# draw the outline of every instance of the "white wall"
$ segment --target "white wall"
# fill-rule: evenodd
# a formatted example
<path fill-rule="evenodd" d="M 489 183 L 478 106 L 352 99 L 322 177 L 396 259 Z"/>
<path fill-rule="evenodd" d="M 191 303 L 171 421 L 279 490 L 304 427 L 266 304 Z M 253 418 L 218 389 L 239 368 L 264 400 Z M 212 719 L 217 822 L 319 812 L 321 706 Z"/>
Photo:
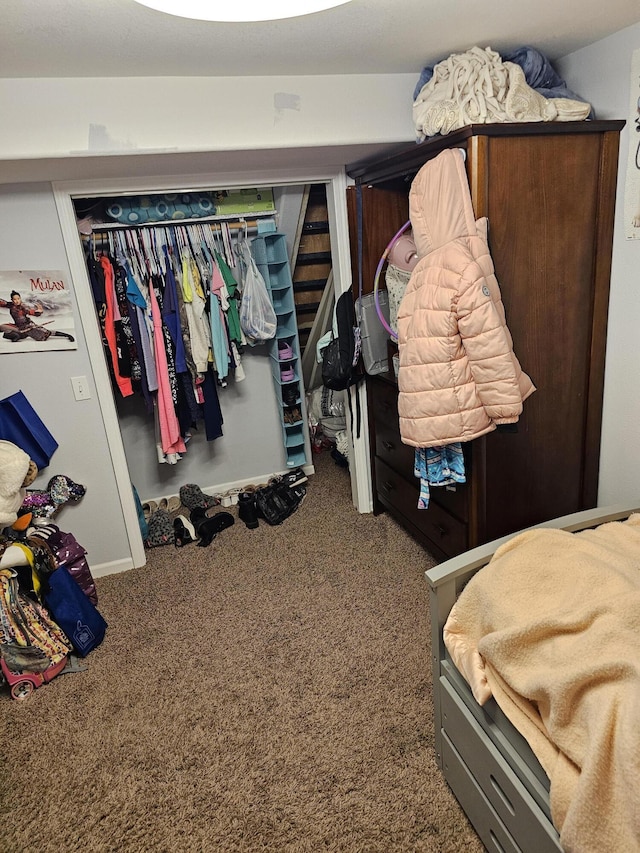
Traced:
<path fill-rule="evenodd" d="M 260 148 L 302 147 L 403 141 L 414 139 L 411 106 L 415 75 L 392 75 L 309 76 L 305 77 L 169 78 L 0 79 L 0 159 L 50 157 L 117 152 L 250 150 Z"/>
<path fill-rule="evenodd" d="M 60 445 L 49 467 L 43 470 L 32 488 L 44 488 L 54 474 L 65 474 L 88 488 L 80 503 L 64 505 L 56 517 L 61 527 L 73 533 L 87 550 L 90 565 L 116 562 L 130 558 L 130 550 L 109 454 L 105 452 L 106 438 L 102 415 L 97 401 L 83 330 L 76 321 L 77 350 L 31 353 L 8 353 L 1 356 L 0 393 L 2 398 L 21 389 Z M 69 282 L 69 270 L 52 193 L 48 185 L 0 186 L 0 270 L 30 269 L 61 270 Z M 87 376 L 92 399 L 76 402 L 70 380 L 71 376 Z"/>
<path fill-rule="evenodd" d="M 625 179 L 629 147 L 638 143 L 635 125 L 629 122 L 631 56 L 640 46 L 640 23 L 563 58 L 556 66 L 571 87 L 592 102 L 598 119 L 626 118 L 628 122 L 621 135 L 609 318 L 600 476 L 599 505 L 637 501 L 640 497 L 640 446 L 638 442 L 640 423 L 640 252 L 640 241 L 625 239 L 623 224 Z"/>

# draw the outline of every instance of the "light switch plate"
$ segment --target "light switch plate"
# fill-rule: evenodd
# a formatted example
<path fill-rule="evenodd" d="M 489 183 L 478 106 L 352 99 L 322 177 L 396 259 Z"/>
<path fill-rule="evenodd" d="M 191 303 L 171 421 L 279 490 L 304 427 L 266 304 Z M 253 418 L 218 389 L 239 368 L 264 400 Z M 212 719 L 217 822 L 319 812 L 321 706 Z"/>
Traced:
<path fill-rule="evenodd" d="M 77 401 L 89 399 L 91 398 L 91 394 L 86 376 L 81 376 L 79 377 L 71 377 L 71 381 L 75 398 Z"/>

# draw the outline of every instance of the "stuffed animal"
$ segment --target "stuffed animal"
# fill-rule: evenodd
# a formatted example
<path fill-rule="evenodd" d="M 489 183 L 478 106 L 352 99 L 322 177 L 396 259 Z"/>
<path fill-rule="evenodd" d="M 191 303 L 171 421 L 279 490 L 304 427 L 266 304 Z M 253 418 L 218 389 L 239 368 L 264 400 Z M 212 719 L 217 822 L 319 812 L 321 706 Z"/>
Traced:
<path fill-rule="evenodd" d="M 26 494 L 25 488 L 34 482 L 38 473 L 37 466 L 23 450 L 11 442 L 0 440 L 0 530 L 13 525 L 17 521 L 18 511 L 21 507 Z"/>
<path fill-rule="evenodd" d="M 76 483 L 66 475 L 56 475 L 49 480 L 46 490 L 32 490 L 27 492 L 22 502 L 21 511 L 31 513 L 36 524 L 43 519 L 48 519 L 54 516 L 61 506 L 68 502 L 77 502 L 86 494 L 86 489 L 83 485 Z"/>

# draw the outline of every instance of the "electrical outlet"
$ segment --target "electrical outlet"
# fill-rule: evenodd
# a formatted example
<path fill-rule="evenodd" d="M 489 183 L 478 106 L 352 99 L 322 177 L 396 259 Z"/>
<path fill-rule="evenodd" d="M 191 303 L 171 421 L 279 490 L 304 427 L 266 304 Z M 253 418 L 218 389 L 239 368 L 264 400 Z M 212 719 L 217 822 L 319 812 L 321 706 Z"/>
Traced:
<path fill-rule="evenodd" d="M 74 396 L 77 401 L 89 399 L 91 398 L 91 394 L 86 376 L 81 376 L 79 377 L 72 377 L 71 382 L 73 389 Z"/>

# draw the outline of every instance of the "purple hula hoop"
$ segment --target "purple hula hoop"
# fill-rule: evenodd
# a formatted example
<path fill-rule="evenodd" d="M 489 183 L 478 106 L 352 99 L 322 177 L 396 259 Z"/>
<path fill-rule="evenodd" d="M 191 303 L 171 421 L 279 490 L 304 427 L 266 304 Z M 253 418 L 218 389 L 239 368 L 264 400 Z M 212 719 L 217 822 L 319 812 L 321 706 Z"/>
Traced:
<path fill-rule="evenodd" d="M 391 240 L 385 249 L 381 257 L 377 267 L 374 279 L 374 301 L 377 315 L 382 325 L 393 340 L 398 341 L 397 335 L 389 325 L 382 314 L 379 298 L 379 280 L 382 269 L 387 258 L 394 245 L 407 228 L 412 224 L 409 219 L 398 231 Z"/>

